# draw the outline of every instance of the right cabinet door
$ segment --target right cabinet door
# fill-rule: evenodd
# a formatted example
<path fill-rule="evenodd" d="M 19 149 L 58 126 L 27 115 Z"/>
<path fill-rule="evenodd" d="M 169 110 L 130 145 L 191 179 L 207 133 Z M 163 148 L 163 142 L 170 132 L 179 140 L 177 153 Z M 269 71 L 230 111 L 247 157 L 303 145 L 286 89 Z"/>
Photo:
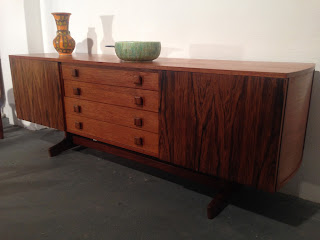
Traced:
<path fill-rule="evenodd" d="M 275 191 L 278 160 L 284 108 L 287 86 L 287 79 L 212 74 L 164 71 L 161 77 L 160 122 L 160 159 L 187 168 L 207 174 L 219 177 L 230 181 L 253 186 L 268 191 Z"/>

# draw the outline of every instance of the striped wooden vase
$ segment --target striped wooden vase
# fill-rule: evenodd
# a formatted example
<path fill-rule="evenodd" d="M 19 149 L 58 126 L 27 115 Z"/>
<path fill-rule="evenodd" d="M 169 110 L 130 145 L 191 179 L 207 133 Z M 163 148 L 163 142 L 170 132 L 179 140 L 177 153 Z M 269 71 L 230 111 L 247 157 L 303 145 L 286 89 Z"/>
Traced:
<path fill-rule="evenodd" d="M 53 43 L 54 47 L 59 54 L 60 55 L 71 55 L 75 47 L 75 43 L 74 39 L 70 36 L 69 25 L 69 20 L 71 13 L 67 13 L 57 12 L 56 13 L 52 13 L 55 19 L 57 28 L 57 36 L 54 38 Z"/>

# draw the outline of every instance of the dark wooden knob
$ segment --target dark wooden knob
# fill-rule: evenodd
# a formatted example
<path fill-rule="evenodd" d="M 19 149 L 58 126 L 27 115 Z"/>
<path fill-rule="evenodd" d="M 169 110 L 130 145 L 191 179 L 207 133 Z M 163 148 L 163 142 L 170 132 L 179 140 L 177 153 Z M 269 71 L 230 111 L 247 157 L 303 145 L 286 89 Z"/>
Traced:
<path fill-rule="evenodd" d="M 138 85 L 142 85 L 143 81 L 143 77 L 139 75 L 135 76 L 134 84 Z"/>
<path fill-rule="evenodd" d="M 80 130 L 83 129 L 83 124 L 80 122 L 75 122 L 75 128 Z"/>
<path fill-rule="evenodd" d="M 81 89 L 79 88 L 73 88 L 73 94 L 76 95 L 80 95 L 81 93 Z"/>
<path fill-rule="evenodd" d="M 79 75 L 79 70 L 77 69 L 72 69 L 72 73 L 71 73 L 73 77 L 78 77 Z"/>
<path fill-rule="evenodd" d="M 141 97 L 136 96 L 135 99 L 135 104 L 141 106 L 143 105 L 143 98 Z"/>
<path fill-rule="evenodd" d="M 81 112 L 81 106 L 77 105 L 74 105 L 74 112 L 79 113 Z"/>
<path fill-rule="evenodd" d="M 135 118 L 134 121 L 134 125 L 140 127 L 142 127 L 143 123 L 142 118 Z"/>
<path fill-rule="evenodd" d="M 140 137 L 135 137 L 134 140 L 134 144 L 140 146 L 144 145 L 143 144 L 143 139 Z"/>

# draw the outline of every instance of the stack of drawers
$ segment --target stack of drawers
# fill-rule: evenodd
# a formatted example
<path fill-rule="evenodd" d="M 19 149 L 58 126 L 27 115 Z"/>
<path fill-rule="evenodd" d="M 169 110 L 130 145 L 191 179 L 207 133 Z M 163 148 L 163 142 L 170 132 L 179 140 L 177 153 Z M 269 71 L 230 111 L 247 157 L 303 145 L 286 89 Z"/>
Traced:
<path fill-rule="evenodd" d="M 159 107 L 159 78 L 158 73 L 152 72 L 143 72 L 127 70 L 118 70 L 80 65 L 67 64 L 62 64 L 62 73 L 64 85 L 64 99 L 67 131 L 75 134 L 93 139 L 153 156 L 158 157 L 159 151 L 159 119 L 158 115 Z"/>

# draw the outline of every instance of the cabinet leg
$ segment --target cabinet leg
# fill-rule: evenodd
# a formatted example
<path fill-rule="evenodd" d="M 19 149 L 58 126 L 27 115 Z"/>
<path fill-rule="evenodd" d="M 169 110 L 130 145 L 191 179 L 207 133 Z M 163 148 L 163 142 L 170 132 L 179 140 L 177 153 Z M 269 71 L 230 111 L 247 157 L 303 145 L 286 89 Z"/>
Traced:
<path fill-rule="evenodd" d="M 64 139 L 60 142 L 53 146 L 49 148 L 48 152 L 50 157 L 53 157 L 58 155 L 64 151 L 65 151 L 76 146 L 73 142 L 72 137 L 72 135 L 68 133 L 66 133 L 66 135 Z"/>
<path fill-rule="evenodd" d="M 0 139 L 3 139 L 4 138 L 3 131 L 3 125 L 2 121 L 1 112 L 0 113 Z"/>
<path fill-rule="evenodd" d="M 228 205 L 233 192 L 234 192 L 235 188 L 236 188 L 235 185 L 230 184 L 230 186 L 227 186 L 223 188 L 219 191 L 208 205 L 207 208 L 207 215 L 208 219 L 212 219 L 214 218 L 222 212 L 224 208 Z"/>

